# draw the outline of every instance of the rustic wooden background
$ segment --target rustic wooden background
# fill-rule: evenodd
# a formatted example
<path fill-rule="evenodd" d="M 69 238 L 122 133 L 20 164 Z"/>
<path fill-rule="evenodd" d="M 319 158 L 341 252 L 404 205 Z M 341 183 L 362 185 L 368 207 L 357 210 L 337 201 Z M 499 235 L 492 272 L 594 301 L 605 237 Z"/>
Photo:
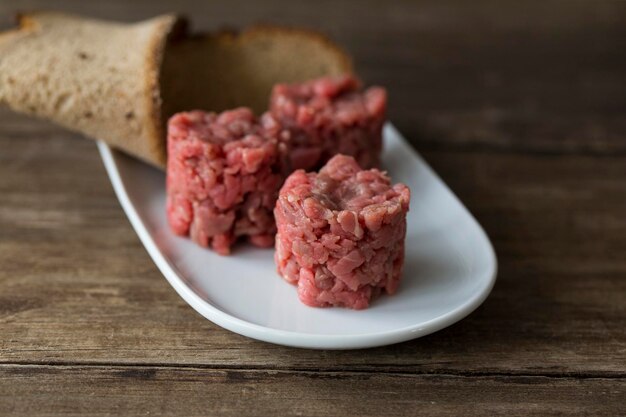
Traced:
<path fill-rule="evenodd" d="M 197 28 L 236 27 L 259 21 L 308 26 L 326 31 L 352 52 L 364 80 L 389 87 L 392 119 L 477 217 L 494 242 L 500 263 L 499 281 L 485 304 L 461 323 L 422 339 L 384 348 L 348 352 L 297 350 L 258 342 L 225 331 L 199 316 L 175 294 L 150 260 L 118 204 L 93 143 L 47 123 L 0 111 L 0 415 L 198 415 L 208 413 L 231 416 L 265 415 L 406 416 L 422 412 L 439 415 L 625 415 L 626 406 L 626 1 L 377 1 L 249 2 L 154 1 L 2 0 L 0 10 L 4 23 L 14 10 L 51 8 L 131 21 L 172 10 L 189 13 Z"/>

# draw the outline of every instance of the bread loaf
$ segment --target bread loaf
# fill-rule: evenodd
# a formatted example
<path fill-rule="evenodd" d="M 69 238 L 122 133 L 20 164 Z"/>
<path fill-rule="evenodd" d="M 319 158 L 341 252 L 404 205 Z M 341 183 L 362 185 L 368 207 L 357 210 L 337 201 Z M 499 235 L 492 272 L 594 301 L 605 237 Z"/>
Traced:
<path fill-rule="evenodd" d="M 133 24 L 104 21 L 51 12 L 39 12 L 20 16 L 18 29 L 0 34 L 0 102 L 17 111 L 41 117 L 109 144 L 154 165 L 163 167 L 166 161 L 165 122 L 176 111 L 195 109 L 219 111 L 240 105 L 249 106 L 259 112 L 265 109 L 271 87 L 278 82 L 295 82 L 326 75 L 337 75 L 351 71 L 351 63 L 346 54 L 321 35 L 310 31 L 266 26 L 251 28 L 240 33 L 222 32 L 193 36 L 186 33 L 184 21 L 174 15 L 166 15 Z"/>

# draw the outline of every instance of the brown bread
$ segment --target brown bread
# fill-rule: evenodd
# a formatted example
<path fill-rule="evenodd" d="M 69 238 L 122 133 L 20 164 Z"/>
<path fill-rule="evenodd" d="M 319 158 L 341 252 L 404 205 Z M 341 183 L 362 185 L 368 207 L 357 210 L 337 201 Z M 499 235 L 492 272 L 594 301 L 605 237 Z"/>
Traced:
<path fill-rule="evenodd" d="M 346 54 L 323 36 L 311 31 L 267 26 L 254 27 L 237 34 L 226 32 L 190 36 L 186 33 L 184 21 L 174 15 L 166 15 L 133 24 L 95 20 L 61 13 L 39 12 L 20 16 L 18 29 L 0 34 L 0 102 L 17 111 L 42 117 L 93 138 L 102 140 L 115 147 L 157 166 L 164 166 L 166 160 L 165 121 L 176 111 L 195 109 L 218 111 L 241 105 L 249 106 L 258 112 L 265 109 L 271 87 L 278 82 L 300 81 L 325 75 L 335 75 L 351 72 L 351 63 Z"/>

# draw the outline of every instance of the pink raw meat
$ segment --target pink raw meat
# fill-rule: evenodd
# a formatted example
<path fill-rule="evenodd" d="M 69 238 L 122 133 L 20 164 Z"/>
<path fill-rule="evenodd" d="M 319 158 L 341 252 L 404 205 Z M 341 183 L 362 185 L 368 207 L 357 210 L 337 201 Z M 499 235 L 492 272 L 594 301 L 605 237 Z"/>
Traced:
<path fill-rule="evenodd" d="M 385 116 L 386 94 L 383 88 L 374 87 L 362 92 L 358 91 L 358 82 L 352 77 L 323 78 L 299 84 L 275 86 L 271 101 L 271 110 L 257 120 L 248 108 L 240 108 L 219 114 L 196 111 L 176 114 L 170 119 L 168 127 L 167 204 L 168 220 L 174 232 L 180 235 L 188 235 L 200 245 L 211 248 L 221 254 L 228 254 L 231 247 L 239 237 L 247 237 L 253 244 L 263 247 L 272 246 L 276 229 L 272 212 L 281 182 L 296 168 L 317 168 L 338 152 L 355 156 L 360 163 L 368 167 L 377 165 L 381 149 L 381 131 Z"/>
<path fill-rule="evenodd" d="M 276 229 L 272 212 L 283 177 L 276 172 L 277 154 L 276 140 L 266 136 L 251 111 L 246 108 L 240 108 L 218 114 L 196 111 L 177 114 L 170 119 L 168 126 L 167 217 L 172 228 L 178 235 L 190 235 L 193 240 L 202 246 L 209 246 L 217 252 L 224 255 L 229 254 L 231 246 L 239 236 L 245 236 L 255 245 L 263 247 L 272 246 Z"/>
<path fill-rule="evenodd" d="M 382 145 L 382 128 L 385 120 L 386 104 L 386 91 L 379 87 L 371 87 L 363 92 L 359 91 L 359 82 L 350 76 L 335 78 L 322 78 L 299 84 L 278 84 L 273 89 L 270 100 L 270 111 L 262 118 L 267 128 L 274 131 L 282 146 L 282 171 L 287 174 L 297 169 L 313 170 L 318 169 L 334 155 L 341 154 L 353 156 L 359 165 L 365 168 L 378 167 Z"/>
<path fill-rule="evenodd" d="M 305 304 L 318 307 L 341 306 L 357 309 L 368 308 L 371 299 L 383 292 L 394 294 L 398 286 L 403 265 L 406 215 L 409 208 L 410 190 L 403 184 L 391 185 L 389 177 L 377 169 L 361 170 L 354 158 L 337 154 L 317 173 L 309 173 L 299 170 L 290 175 L 281 189 L 274 211 L 277 227 L 275 258 L 279 274 L 289 282 L 297 285 L 299 298 Z"/>

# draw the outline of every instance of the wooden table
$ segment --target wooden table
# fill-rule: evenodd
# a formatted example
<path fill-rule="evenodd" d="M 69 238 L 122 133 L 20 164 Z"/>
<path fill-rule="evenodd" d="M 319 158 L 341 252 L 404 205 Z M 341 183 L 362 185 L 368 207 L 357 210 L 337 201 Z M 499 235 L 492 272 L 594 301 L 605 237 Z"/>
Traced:
<path fill-rule="evenodd" d="M 123 0 L 97 2 L 21 0 L 0 3 L 0 13 L 7 14 L 15 9 L 58 8 L 102 17 L 136 20 L 175 8 L 193 15 L 195 27 L 207 29 L 225 24 L 239 26 L 259 21 L 316 27 L 329 33 L 354 54 L 359 71 L 367 82 L 389 87 L 392 119 L 476 216 L 494 242 L 501 266 L 497 283 L 486 303 L 464 321 L 430 336 L 394 346 L 360 351 L 319 351 L 292 349 L 254 341 L 221 329 L 198 315 L 178 297 L 151 261 L 120 208 L 93 142 L 46 123 L 0 110 L 0 415 L 198 415 L 208 413 L 231 416 L 266 415 L 407 416 L 422 412 L 437 415 L 537 414 L 626 415 L 626 1 L 468 2 L 359 1 L 271 2 L 262 3 L 181 1 L 177 7 L 164 1 L 134 2 Z"/>

